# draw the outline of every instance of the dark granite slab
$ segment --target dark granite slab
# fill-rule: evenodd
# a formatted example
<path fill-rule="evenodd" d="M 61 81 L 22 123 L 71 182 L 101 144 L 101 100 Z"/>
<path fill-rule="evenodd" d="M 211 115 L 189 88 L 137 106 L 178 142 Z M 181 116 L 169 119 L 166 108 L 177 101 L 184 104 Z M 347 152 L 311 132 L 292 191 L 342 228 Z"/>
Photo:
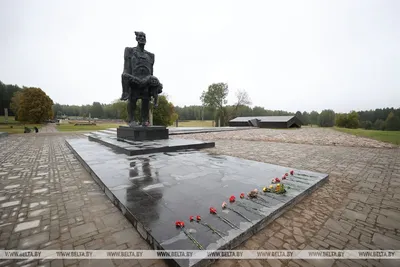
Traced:
<path fill-rule="evenodd" d="M 168 139 L 169 137 L 168 129 L 164 126 L 149 126 L 145 127 L 141 126 L 120 126 L 117 130 L 117 137 L 123 139 L 127 140 L 136 141 L 153 140 Z"/>
<path fill-rule="evenodd" d="M 118 153 L 123 153 L 129 156 L 146 154 L 153 153 L 168 152 L 172 152 L 180 150 L 191 149 L 195 149 L 210 148 L 215 147 L 215 143 L 211 142 L 195 140 L 179 139 L 163 139 L 157 140 L 135 141 L 128 140 L 117 138 L 115 132 L 111 131 L 100 131 L 87 134 L 89 140 L 96 142 L 111 148 Z"/>
<path fill-rule="evenodd" d="M 0 138 L 5 137 L 9 136 L 8 135 L 8 133 L 6 132 L 0 132 Z"/>
<path fill-rule="evenodd" d="M 270 184 L 272 178 L 281 176 L 290 170 L 289 168 L 226 156 L 218 156 L 196 151 L 188 151 L 130 156 L 116 154 L 113 150 L 98 143 L 83 139 L 71 139 L 66 141 L 70 148 L 111 200 L 133 224 L 141 235 L 154 249 L 177 250 L 197 250 L 198 248 L 183 232 L 175 227 L 175 221 L 180 220 L 184 221 L 186 230 L 206 249 L 233 249 L 260 230 L 327 180 L 328 175 L 300 170 L 295 170 L 296 176 L 290 176 L 284 183 L 290 187 L 285 195 L 261 192 L 258 200 L 239 199 L 240 193 L 246 193 L 255 188 L 260 190 Z M 179 266 L 207 266 L 211 261 L 207 259 L 199 260 L 177 259 L 172 264 Z M 202 221 L 222 232 L 223 239 L 203 225 L 195 222 L 189 222 L 189 216 L 202 215 Z M 230 210 L 221 210 L 221 204 L 232 195 L 236 195 L 237 202 L 227 205 L 247 218 L 250 222 L 241 216 Z M 239 229 L 230 226 L 208 211 L 211 206 L 215 207 L 220 215 L 234 223 Z"/>
<path fill-rule="evenodd" d="M 170 135 L 193 134 L 198 133 L 221 132 L 228 131 L 235 131 L 244 130 L 255 129 L 252 127 L 168 127 L 169 135 Z M 117 129 L 118 128 L 108 128 L 110 129 L 98 131 L 100 132 L 111 133 L 115 133 L 116 135 Z"/>

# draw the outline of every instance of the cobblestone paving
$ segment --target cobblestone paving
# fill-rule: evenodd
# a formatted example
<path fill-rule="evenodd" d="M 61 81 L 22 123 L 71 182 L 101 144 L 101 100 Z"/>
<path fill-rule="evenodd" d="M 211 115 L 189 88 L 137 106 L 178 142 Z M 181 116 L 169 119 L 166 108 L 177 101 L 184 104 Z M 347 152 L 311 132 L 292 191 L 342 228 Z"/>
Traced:
<path fill-rule="evenodd" d="M 212 133 L 205 133 L 185 135 L 174 136 L 174 138 L 194 139 L 193 138 L 204 140 L 236 140 L 259 141 L 293 143 L 302 144 L 325 145 L 330 145 L 352 147 L 369 147 L 384 148 L 398 147 L 389 143 L 385 143 L 371 139 L 357 136 L 336 131 L 332 129 L 313 127 L 305 127 L 300 129 L 262 129 L 258 128 L 254 129 L 239 131 L 220 132 Z"/>
<path fill-rule="evenodd" d="M 55 123 L 49 123 L 45 125 L 40 129 L 39 128 L 39 133 L 51 133 L 58 132 L 57 128 L 56 127 Z"/>
<path fill-rule="evenodd" d="M 0 139 L 0 249 L 150 249 L 148 245 L 114 205 L 109 200 L 75 158 L 65 144 L 63 136 L 16 135 Z M 0 261 L 0 266 L 113 266 L 166 266 L 163 260 L 148 260 L 144 261 L 100 260 L 85 261 L 69 260 L 54 260 L 50 262 L 32 261 Z M 67 138 L 73 138 L 74 134 L 68 134 Z"/>
<path fill-rule="evenodd" d="M 371 148 L 309 145 L 268 142 L 218 140 L 215 148 L 208 150 L 213 153 L 236 156 L 248 159 L 322 172 L 330 173 L 330 179 L 326 184 L 280 217 L 268 227 L 258 233 L 241 245 L 238 249 L 400 249 L 400 149 Z M 0 139 L 0 249 L 59 249 L 145 249 L 149 248 L 136 231 L 102 192 L 64 144 L 64 136 L 26 136 L 21 135 Z M 400 266 L 400 262 L 368 260 L 307 260 L 253 260 L 249 261 L 219 260 L 213 266 L 372 266 Z M 19 262 L 18 266 L 26 264 L 52 266 L 134 266 L 165 266 L 164 261 L 100 261 L 54 260 L 50 262 Z M 0 262 L 0 266 L 8 266 L 14 262 Z"/>

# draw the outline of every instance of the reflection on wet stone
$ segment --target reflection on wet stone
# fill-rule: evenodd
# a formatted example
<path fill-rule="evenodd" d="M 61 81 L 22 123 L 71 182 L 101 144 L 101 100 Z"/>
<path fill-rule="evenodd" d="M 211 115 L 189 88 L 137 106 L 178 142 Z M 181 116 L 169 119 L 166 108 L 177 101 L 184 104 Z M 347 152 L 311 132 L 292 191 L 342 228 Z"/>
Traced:
<path fill-rule="evenodd" d="M 195 239 L 206 249 L 223 247 L 229 250 L 233 244 L 237 244 L 261 225 L 277 213 L 296 203 L 299 197 L 309 193 L 328 179 L 326 174 L 314 173 L 298 170 L 294 173 L 312 175 L 311 177 L 303 176 L 290 176 L 286 183 L 291 186 L 286 195 L 262 193 L 257 200 L 239 199 L 239 193 L 246 193 L 255 188 L 261 189 L 270 184 L 272 178 L 279 177 L 290 170 L 290 168 L 225 156 L 215 156 L 197 151 L 186 151 L 159 153 L 136 156 L 126 156 L 98 143 L 82 139 L 67 140 L 68 145 L 83 164 L 87 166 L 97 177 L 100 183 L 112 193 L 107 194 L 122 210 L 126 210 L 125 216 L 131 219 L 132 224 L 136 225 L 137 221 L 144 225 L 143 229 L 149 233 L 141 236 L 152 236 L 157 247 L 163 249 L 198 249 L 175 225 L 175 220 L 183 220 Z M 202 215 L 202 221 L 221 231 L 223 239 L 201 224 L 188 222 L 189 215 Z M 234 195 L 238 198 L 235 203 L 227 205 L 238 212 L 229 211 L 221 212 L 221 203 L 228 200 L 230 195 Z M 219 215 L 227 219 L 241 229 L 235 229 L 216 216 L 209 213 L 210 206 L 216 207 Z M 186 260 L 177 262 L 182 266 L 188 266 L 194 263 Z M 103 207 L 92 206 L 95 210 Z"/>

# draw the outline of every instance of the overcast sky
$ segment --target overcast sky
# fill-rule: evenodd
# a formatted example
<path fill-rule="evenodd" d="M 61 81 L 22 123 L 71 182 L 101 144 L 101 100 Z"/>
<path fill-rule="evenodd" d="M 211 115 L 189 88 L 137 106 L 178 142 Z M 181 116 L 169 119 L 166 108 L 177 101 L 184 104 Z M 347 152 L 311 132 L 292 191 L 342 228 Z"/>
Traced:
<path fill-rule="evenodd" d="M 124 48 L 136 46 L 134 31 L 144 31 L 147 36 L 146 50 L 155 53 L 154 75 L 160 79 L 169 98 L 174 104 L 179 106 L 200 104 L 200 95 L 211 83 L 224 82 L 229 84 L 229 103 L 234 103 L 236 90 L 243 89 L 248 92 L 254 105 L 289 111 L 333 109 L 338 112 L 400 106 L 400 1 L 367 0 L 263 1 L 215 1 L 176 1 L 170 0 L 108 1 L 0 0 L 0 80 L 5 83 L 40 87 L 56 102 L 63 104 L 88 104 L 94 101 L 109 103 L 121 96 L 121 78 Z"/>

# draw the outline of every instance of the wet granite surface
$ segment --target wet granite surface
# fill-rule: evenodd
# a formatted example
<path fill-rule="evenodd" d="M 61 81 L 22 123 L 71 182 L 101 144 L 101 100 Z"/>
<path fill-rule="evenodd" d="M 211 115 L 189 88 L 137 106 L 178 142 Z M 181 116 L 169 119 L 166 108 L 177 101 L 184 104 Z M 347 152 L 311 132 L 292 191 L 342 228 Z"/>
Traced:
<path fill-rule="evenodd" d="M 4 132 L 0 132 L 0 138 L 5 137 L 9 136 L 8 135 L 8 133 Z"/>
<path fill-rule="evenodd" d="M 118 153 L 123 153 L 129 156 L 163 152 L 172 152 L 185 149 L 195 149 L 210 148 L 215 146 L 215 142 L 197 140 L 179 139 L 164 139 L 156 140 L 136 141 L 121 139 L 117 137 L 116 132 L 107 130 L 103 131 L 100 131 L 87 134 L 89 140 L 96 142 L 111 148 Z"/>
<path fill-rule="evenodd" d="M 120 126 L 117 130 L 117 137 L 123 139 L 134 141 L 154 140 L 167 139 L 169 138 L 169 134 L 168 129 L 164 126 L 150 126 L 146 127 L 140 126 Z"/>
<path fill-rule="evenodd" d="M 194 250 L 199 249 L 182 231 L 176 228 L 175 221 L 180 220 L 185 222 L 185 229 L 206 249 L 233 249 L 276 218 L 288 208 L 296 203 L 327 180 L 328 175 L 300 170 L 294 170 L 295 174 L 283 182 L 288 188 L 288 192 L 283 195 L 261 192 L 258 200 L 239 199 L 240 193 L 247 193 L 256 187 L 260 192 L 264 186 L 269 186 L 272 178 L 281 176 L 290 170 L 290 168 L 226 156 L 219 156 L 197 151 L 187 151 L 130 156 L 115 153 L 113 150 L 98 143 L 83 139 L 69 139 L 67 144 L 107 195 L 137 229 L 144 239 L 156 249 L 178 250 Z M 206 266 L 209 262 L 205 260 L 176 260 L 175 263 L 180 266 Z M 203 223 L 208 224 L 219 231 L 222 237 L 214 233 L 205 225 L 189 221 L 189 216 L 201 215 Z M 231 226 L 216 215 L 208 213 L 211 206 L 217 209 L 218 215 L 229 220 L 233 225 Z M 229 210 L 221 210 L 222 201 L 228 202 Z M 231 195 L 236 195 L 236 203 L 230 204 L 228 200 Z"/>

